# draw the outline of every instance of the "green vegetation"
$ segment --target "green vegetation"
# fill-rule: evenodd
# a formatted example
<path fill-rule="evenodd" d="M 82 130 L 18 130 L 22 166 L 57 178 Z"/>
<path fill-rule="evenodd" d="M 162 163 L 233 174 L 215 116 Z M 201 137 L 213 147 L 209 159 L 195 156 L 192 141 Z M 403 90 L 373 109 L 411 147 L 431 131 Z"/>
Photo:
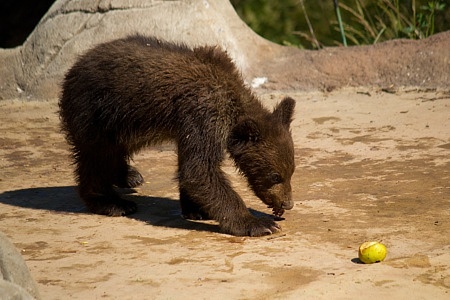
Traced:
<path fill-rule="evenodd" d="M 231 0 L 231 2 L 242 19 L 256 32 L 262 36 L 276 43 L 314 49 L 326 46 L 333 46 L 345 44 L 352 45 L 373 44 L 379 42 L 398 38 L 421 39 L 442 31 L 450 30 L 450 0 L 318 0 L 285 0 L 281 1 L 265 0 Z M 334 9 L 337 3 L 339 10 Z M 339 15 L 342 22 L 338 22 Z"/>

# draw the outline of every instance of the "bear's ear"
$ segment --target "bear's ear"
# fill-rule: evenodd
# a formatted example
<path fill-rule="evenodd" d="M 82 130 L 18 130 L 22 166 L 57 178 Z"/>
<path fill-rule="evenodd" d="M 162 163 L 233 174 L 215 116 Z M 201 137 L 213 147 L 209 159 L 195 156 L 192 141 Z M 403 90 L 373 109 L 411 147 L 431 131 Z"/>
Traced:
<path fill-rule="evenodd" d="M 248 142 L 256 142 L 260 140 L 260 130 L 257 123 L 253 119 L 249 118 L 238 122 L 238 123 L 232 130 L 229 140 L 230 146 L 234 146 Z"/>
<path fill-rule="evenodd" d="M 292 122 L 295 105 L 295 100 L 289 97 L 286 97 L 274 108 L 273 115 L 277 120 L 287 127 L 289 127 L 290 123 Z"/>

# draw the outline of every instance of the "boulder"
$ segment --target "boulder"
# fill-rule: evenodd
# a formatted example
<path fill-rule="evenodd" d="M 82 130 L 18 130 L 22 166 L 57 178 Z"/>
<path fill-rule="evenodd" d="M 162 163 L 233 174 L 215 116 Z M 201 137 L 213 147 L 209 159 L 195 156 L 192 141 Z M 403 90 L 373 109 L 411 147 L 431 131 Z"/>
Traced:
<path fill-rule="evenodd" d="M 4 234 L 0 232 L 0 298 L 5 300 L 10 299 L 41 299 L 35 282 L 32 278 L 28 269 L 21 255 L 14 246 Z"/>
<path fill-rule="evenodd" d="M 77 1 L 57 0 L 44 16 L 23 45 L 13 49 L 0 49 L 0 100 L 13 98 L 30 99 L 50 99 L 58 96 L 61 79 L 79 54 L 96 44 L 135 33 L 151 35 L 167 40 L 182 42 L 192 46 L 209 44 L 222 46 L 235 61 L 247 82 L 266 89 L 293 90 L 331 90 L 335 88 L 350 86 L 411 86 L 425 88 L 448 88 L 450 74 L 450 31 L 438 34 L 424 40 L 395 40 L 369 46 L 327 48 L 315 51 L 277 45 L 257 35 L 239 18 L 229 1 L 194 0 L 174 1 L 165 0 L 155 1 L 123 0 L 81 0 Z"/>
<path fill-rule="evenodd" d="M 260 58 L 264 57 L 263 52 L 275 45 L 255 34 L 238 16 L 228 1 L 187 0 L 183 1 L 153 1 L 105 0 L 96 1 L 86 0 L 75 1 L 59 0 L 54 3 L 22 46 L 17 48 L 0 50 L 0 74 L 5 74 L 0 80 L 0 98 L 41 98 L 56 97 L 59 89 L 58 83 L 79 54 L 96 44 L 135 33 L 147 34 L 173 41 L 182 42 L 192 46 L 208 44 L 219 45 L 228 51 L 244 74 L 252 74 L 251 66 L 256 66 Z"/>

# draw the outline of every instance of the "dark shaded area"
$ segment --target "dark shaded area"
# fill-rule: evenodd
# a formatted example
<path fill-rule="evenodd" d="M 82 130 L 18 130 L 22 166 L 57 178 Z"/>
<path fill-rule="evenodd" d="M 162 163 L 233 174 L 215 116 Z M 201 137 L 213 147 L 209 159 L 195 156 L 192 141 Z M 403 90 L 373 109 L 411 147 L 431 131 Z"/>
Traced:
<path fill-rule="evenodd" d="M 355 258 L 351 259 L 351 262 L 355 264 L 365 264 L 358 258 Z"/>
<path fill-rule="evenodd" d="M 0 203 L 19 207 L 52 211 L 58 213 L 90 214 L 83 203 L 79 198 L 77 194 L 76 187 L 70 186 L 61 186 L 59 187 L 44 187 L 32 188 L 9 191 L 0 194 Z M 130 218 L 145 222 L 152 225 L 157 226 L 186 229 L 191 230 L 218 232 L 220 228 L 213 224 L 208 224 L 200 222 L 192 222 L 182 218 L 179 201 L 173 199 L 135 195 L 127 195 L 133 191 L 127 190 L 123 191 L 127 194 L 123 196 L 129 200 L 135 201 L 138 205 L 138 211 L 134 214 L 126 216 Z"/>
<path fill-rule="evenodd" d="M 124 197 L 137 203 L 138 207 L 138 211 L 128 216 L 129 218 L 144 222 L 150 225 L 156 226 L 200 231 L 219 232 L 219 226 L 211 221 L 197 221 L 187 220 L 182 217 L 179 201 L 174 199 L 158 197 L 145 196 L 128 193 L 133 193 L 133 189 L 125 189 L 121 191 Z M 76 187 L 72 186 L 62 186 L 58 187 L 43 187 L 22 189 L 4 192 L 0 194 L 0 203 L 19 207 L 52 211 L 58 213 L 67 213 L 90 214 L 83 203 L 79 198 L 76 191 Z M 273 218 L 273 216 L 250 208 L 250 212 L 257 217 L 266 217 Z M 283 218 L 277 218 L 277 221 L 285 219 Z M 2 218 L 0 213 L 0 219 Z"/>
<path fill-rule="evenodd" d="M 33 0 L 26 0 L 8 1 L 4 0 L 0 2 L 0 48 L 13 48 L 22 44 L 33 30 L 43 16 L 55 1 L 56 0 L 41 0 L 37 1 Z"/>
<path fill-rule="evenodd" d="M 87 211 L 83 204 L 78 198 L 75 187 L 71 186 L 61 186 L 57 187 L 45 187 L 31 188 L 7 191 L 0 194 L 0 203 L 19 207 L 35 209 L 48 210 L 65 213 L 78 213 L 82 212 L 87 213 Z"/>

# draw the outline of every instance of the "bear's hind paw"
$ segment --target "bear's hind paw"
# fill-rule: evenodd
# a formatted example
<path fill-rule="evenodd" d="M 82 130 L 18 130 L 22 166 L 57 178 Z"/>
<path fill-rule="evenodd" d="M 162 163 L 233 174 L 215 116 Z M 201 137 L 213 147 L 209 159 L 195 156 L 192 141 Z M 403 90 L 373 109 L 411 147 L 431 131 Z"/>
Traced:
<path fill-rule="evenodd" d="M 110 198 L 106 196 L 101 196 L 92 198 L 86 201 L 88 208 L 92 213 L 116 217 L 117 216 L 123 216 L 131 214 L 137 212 L 137 205 L 135 202 L 127 200 L 117 197 Z"/>

